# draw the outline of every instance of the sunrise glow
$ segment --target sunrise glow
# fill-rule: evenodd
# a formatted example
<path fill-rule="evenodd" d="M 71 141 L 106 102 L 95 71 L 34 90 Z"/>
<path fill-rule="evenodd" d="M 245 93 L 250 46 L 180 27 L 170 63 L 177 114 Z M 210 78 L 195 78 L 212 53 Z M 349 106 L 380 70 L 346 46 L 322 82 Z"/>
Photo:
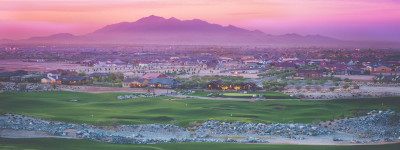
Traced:
<path fill-rule="evenodd" d="M 27 38 L 33 36 L 44 36 L 57 33 L 85 34 L 96 30 L 106 25 L 121 22 L 132 22 L 143 17 L 151 15 L 161 16 L 166 18 L 175 17 L 182 20 L 201 19 L 213 23 L 224 25 L 230 24 L 247 29 L 258 29 L 269 34 L 284 34 L 288 33 L 309 34 L 319 34 L 347 40 L 400 40 L 400 19 L 400 2 L 395 0 L 354 0 L 350 1 L 338 0 L 252 0 L 245 1 L 239 0 L 190 0 L 186 1 L 172 0 L 121 0 L 117 1 L 97 0 L 0 0 L 0 38 L 16 39 Z"/>

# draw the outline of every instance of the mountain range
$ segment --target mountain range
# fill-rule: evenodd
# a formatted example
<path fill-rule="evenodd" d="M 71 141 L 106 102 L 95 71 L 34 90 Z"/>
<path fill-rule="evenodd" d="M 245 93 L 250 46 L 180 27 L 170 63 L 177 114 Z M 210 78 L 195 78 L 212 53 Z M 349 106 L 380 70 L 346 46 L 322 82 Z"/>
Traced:
<path fill-rule="evenodd" d="M 98 43 L 119 44 L 143 44 L 194 45 L 253 45 L 276 46 L 332 46 L 336 47 L 343 46 L 374 46 L 378 45 L 387 46 L 399 46 L 399 43 L 383 42 L 360 42 L 344 41 L 319 35 L 308 35 L 304 36 L 293 33 L 282 35 L 270 35 L 258 30 L 252 31 L 230 25 L 228 26 L 223 26 L 216 24 L 212 24 L 198 19 L 188 20 L 180 20 L 173 17 L 168 19 L 161 17 L 152 15 L 140 19 L 134 22 L 124 22 L 108 25 L 91 33 L 77 36 L 67 33 L 62 33 L 44 37 L 33 37 L 25 40 L 13 41 L 20 43 L 51 43 L 74 44 L 94 44 Z M 10 40 L 2 40 L 5 41 L 10 42 Z"/>

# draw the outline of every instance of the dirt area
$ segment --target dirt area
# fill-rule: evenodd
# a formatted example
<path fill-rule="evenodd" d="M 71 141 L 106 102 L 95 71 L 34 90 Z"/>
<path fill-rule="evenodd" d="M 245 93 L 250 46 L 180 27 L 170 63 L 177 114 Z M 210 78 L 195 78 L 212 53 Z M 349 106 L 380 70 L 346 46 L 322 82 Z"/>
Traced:
<path fill-rule="evenodd" d="M 21 70 L 30 71 L 49 71 L 59 69 L 75 69 L 86 68 L 83 66 L 81 66 L 77 64 L 71 64 L 64 62 L 23 62 L 22 60 L 16 59 L 0 59 L 0 71 L 4 72 L 9 71 Z"/>
<path fill-rule="evenodd" d="M 334 77 L 337 77 L 342 79 L 343 81 L 346 77 L 347 78 L 354 81 L 372 81 L 375 76 L 361 75 L 334 75 Z"/>
<path fill-rule="evenodd" d="M 146 93 L 148 92 L 147 89 L 141 88 L 132 88 L 114 87 L 106 87 L 88 86 L 65 86 L 61 87 L 61 90 L 66 91 L 68 91 L 84 92 L 93 93 L 99 93 L 118 92 L 122 92 L 139 93 Z M 154 93 L 158 94 L 165 93 L 169 92 L 167 93 L 175 92 L 175 90 L 169 89 L 154 89 Z M 153 92 L 152 90 L 151 92 Z"/>

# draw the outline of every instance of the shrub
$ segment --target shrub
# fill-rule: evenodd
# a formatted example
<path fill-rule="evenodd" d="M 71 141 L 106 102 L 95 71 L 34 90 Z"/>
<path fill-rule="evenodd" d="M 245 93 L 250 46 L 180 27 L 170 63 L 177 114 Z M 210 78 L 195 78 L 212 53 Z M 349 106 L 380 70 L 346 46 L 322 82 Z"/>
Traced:
<path fill-rule="evenodd" d="M 330 87 L 329 89 L 330 91 L 334 91 L 335 89 L 335 87 Z"/>
<path fill-rule="evenodd" d="M 311 123 L 315 125 L 316 125 L 320 124 L 321 120 L 315 120 Z"/>
<path fill-rule="evenodd" d="M 171 124 L 176 125 L 178 124 L 178 120 L 171 120 Z"/>
<path fill-rule="evenodd" d="M 196 121 L 192 121 L 194 122 L 189 122 L 189 126 L 192 127 L 198 126 L 200 124 Z"/>
<path fill-rule="evenodd" d="M 112 120 L 111 122 L 111 126 L 113 126 L 115 128 L 120 125 L 116 120 Z"/>
<path fill-rule="evenodd" d="M 299 86 L 299 85 L 295 87 L 297 89 L 295 90 L 299 90 L 303 87 L 301 86 Z"/>

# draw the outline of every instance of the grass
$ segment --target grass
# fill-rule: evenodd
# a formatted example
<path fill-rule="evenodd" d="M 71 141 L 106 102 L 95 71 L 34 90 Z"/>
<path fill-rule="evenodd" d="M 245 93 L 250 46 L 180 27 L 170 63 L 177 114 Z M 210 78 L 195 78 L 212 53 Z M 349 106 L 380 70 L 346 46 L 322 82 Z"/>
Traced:
<path fill-rule="evenodd" d="M 214 97 L 234 98 L 252 98 L 254 94 L 260 95 L 264 95 L 267 99 L 295 99 L 295 98 L 285 94 L 272 92 L 248 92 L 247 94 L 243 94 L 239 92 L 210 92 L 196 91 L 196 93 L 190 95 L 192 96 L 209 97 L 208 95 L 212 93 L 214 94 L 210 97 L 216 96 Z M 224 94 L 221 96 L 217 95 L 220 93 Z"/>
<path fill-rule="evenodd" d="M 300 150 L 318 150 L 322 149 L 327 150 L 374 150 L 378 149 L 391 150 L 396 150 L 399 148 L 400 144 L 376 145 L 354 146 L 322 146 L 300 145 L 281 145 L 259 144 L 247 144 L 225 143 L 169 143 L 157 144 L 141 145 L 119 144 L 102 143 L 91 141 L 85 140 L 63 139 L 50 139 L 46 138 L 38 139 L 8 139 L 0 138 L 0 149 L 5 150 L 18 150 L 27 149 L 34 150 L 32 149 L 49 150 L 68 150 L 72 149 L 81 150 L 126 150 L 130 149 L 141 150 L 201 150 L 205 149 L 210 150 L 239 150 L 243 149 L 250 150 L 263 150 L 267 149 L 280 150 L 289 150 L 293 149 Z"/>
<path fill-rule="evenodd" d="M 399 98 L 390 98 L 368 99 L 320 101 L 283 100 L 275 101 L 259 101 L 255 102 L 193 99 L 183 100 L 166 100 L 172 97 L 141 98 L 124 100 L 119 100 L 115 97 L 128 93 L 92 93 L 57 91 L 51 92 L 34 92 L 24 93 L 6 92 L 0 94 L 0 113 L 16 113 L 41 118 L 48 120 L 61 121 L 72 123 L 104 124 L 107 125 L 117 122 L 119 124 L 141 124 L 178 122 L 180 126 L 188 126 L 190 122 L 201 122 L 213 118 L 216 120 L 271 123 L 278 122 L 285 123 L 289 122 L 302 123 L 310 123 L 316 120 L 330 120 L 337 118 L 341 115 L 348 116 L 353 116 L 357 114 L 375 109 L 380 110 L 390 109 L 400 111 L 400 102 Z M 76 102 L 69 102 L 76 99 L 80 101 Z"/>

